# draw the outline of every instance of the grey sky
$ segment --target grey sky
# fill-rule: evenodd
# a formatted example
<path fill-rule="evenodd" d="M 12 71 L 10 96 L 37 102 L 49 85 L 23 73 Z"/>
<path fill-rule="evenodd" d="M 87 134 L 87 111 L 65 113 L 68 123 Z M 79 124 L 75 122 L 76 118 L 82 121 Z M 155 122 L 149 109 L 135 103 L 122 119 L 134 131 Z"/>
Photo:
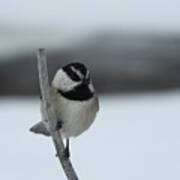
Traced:
<path fill-rule="evenodd" d="M 37 0 L 26 1 L 22 0 L 4 1 L 0 0 L 0 22 L 8 24 L 19 24 L 54 25 L 60 25 L 64 26 L 67 25 L 72 26 L 78 28 L 96 28 L 104 26 L 121 27 L 125 27 L 144 28 L 150 30 L 156 30 L 161 29 L 165 30 L 176 31 L 180 30 L 180 13 L 179 9 L 180 5 L 180 1 L 176 0 L 133 0 L 93 0 L 89 1 L 79 0 L 74 1 L 66 0 L 57 0 L 51 1 Z"/>

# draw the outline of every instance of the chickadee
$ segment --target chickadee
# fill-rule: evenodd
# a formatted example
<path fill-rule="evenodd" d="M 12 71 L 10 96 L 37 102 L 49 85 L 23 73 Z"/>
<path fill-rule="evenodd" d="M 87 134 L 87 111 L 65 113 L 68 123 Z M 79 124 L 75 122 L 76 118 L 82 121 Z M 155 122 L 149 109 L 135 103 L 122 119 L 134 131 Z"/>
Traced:
<path fill-rule="evenodd" d="M 93 122 L 99 109 L 99 103 L 91 78 L 90 73 L 86 66 L 81 63 L 71 63 L 58 70 L 53 79 L 50 91 L 52 99 L 52 104 L 56 114 L 58 120 L 57 127 L 60 132 L 63 138 L 66 139 L 67 144 L 65 149 L 68 157 L 69 155 L 69 138 L 78 136 L 89 128 Z M 48 136 L 50 135 L 49 131 L 47 114 L 43 111 L 42 104 L 41 102 L 41 113 L 43 118 L 42 121 L 33 126 L 30 130 L 35 133 L 42 134 Z"/>

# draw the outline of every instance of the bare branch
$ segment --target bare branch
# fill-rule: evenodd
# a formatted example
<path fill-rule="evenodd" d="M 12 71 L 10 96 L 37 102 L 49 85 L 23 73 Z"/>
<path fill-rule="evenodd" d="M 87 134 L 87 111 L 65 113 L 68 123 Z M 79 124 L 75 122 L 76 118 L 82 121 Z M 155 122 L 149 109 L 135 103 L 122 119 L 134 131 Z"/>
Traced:
<path fill-rule="evenodd" d="M 78 178 L 73 167 L 71 162 L 70 159 L 65 157 L 64 154 L 64 149 L 65 149 L 63 141 L 60 133 L 58 132 L 60 131 L 54 131 L 55 127 L 57 123 L 57 119 L 52 105 L 50 93 L 49 79 L 48 76 L 47 63 L 45 51 L 44 49 L 39 49 L 37 56 L 38 65 L 39 79 L 40 88 L 43 102 L 45 110 L 46 110 L 49 122 L 49 127 L 51 136 L 57 152 L 57 155 L 60 161 L 64 171 L 66 175 L 68 180 L 78 180 Z"/>

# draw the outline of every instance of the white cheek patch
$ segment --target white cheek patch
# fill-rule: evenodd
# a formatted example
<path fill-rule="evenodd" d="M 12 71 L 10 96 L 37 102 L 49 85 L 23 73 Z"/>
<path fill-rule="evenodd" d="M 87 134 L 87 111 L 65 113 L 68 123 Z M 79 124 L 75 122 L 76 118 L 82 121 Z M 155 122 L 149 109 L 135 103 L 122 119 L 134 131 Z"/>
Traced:
<path fill-rule="evenodd" d="M 63 91 L 69 91 L 75 89 L 73 88 L 80 84 L 80 82 L 76 82 L 70 79 L 68 75 L 61 69 L 55 74 L 53 81 L 52 82 L 52 86 Z"/>

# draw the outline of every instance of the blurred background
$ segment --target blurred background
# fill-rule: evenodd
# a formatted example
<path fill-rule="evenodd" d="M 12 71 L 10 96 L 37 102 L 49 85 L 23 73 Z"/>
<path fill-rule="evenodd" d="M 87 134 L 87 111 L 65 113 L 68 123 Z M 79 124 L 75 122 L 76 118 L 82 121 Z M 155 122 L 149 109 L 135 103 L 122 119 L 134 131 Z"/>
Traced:
<path fill-rule="evenodd" d="M 180 0 L 154 0 L 150 1 L 144 0 L 104 0 L 78 1 L 62 0 L 46 1 L 0 0 L 0 83 L 0 118 L 2 123 L 0 127 L 1 146 L 0 153 L 0 166 L 1 170 L 0 179 L 16 179 L 66 179 L 54 155 L 54 148 L 50 140 L 44 137 L 31 134 L 28 130 L 33 124 L 40 120 L 39 107 L 39 92 L 36 62 L 36 53 L 38 48 L 46 48 L 48 57 L 48 67 L 51 80 L 57 69 L 70 62 L 75 61 L 82 62 L 88 66 L 92 72 L 94 83 L 100 97 L 100 104 L 101 108 L 96 120 L 90 130 L 77 139 L 72 139 L 72 159 L 80 179 L 92 180 L 101 179 L 145 180 L 161 180 L 180 179 L 180 133 L 179 129 L 180 85 Z"/>

